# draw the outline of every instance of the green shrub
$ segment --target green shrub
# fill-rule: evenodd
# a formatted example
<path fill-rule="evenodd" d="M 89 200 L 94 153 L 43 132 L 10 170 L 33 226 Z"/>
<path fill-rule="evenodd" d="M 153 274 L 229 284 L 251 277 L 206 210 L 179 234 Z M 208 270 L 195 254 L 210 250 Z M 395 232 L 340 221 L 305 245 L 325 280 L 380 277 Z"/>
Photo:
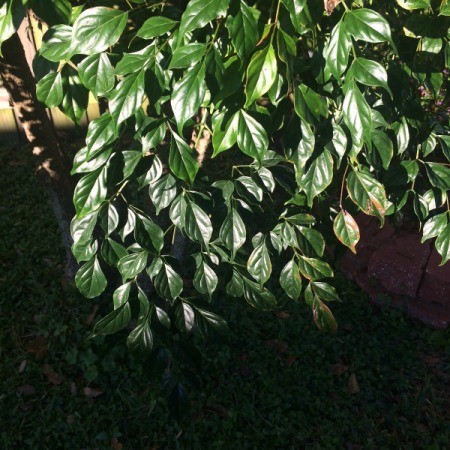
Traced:
<path fill-rule="evenodd" d="M 447 192 L 450 188 L 450 137 L 448 133 L 448 80 L 450 4 L 446 0 L 346 1 L 277 0 L 268 2 L 236 0 L 147 1 L 131 0 L 111 8 L 94 1 L 73 8 L 67 0 L 60 0 L 44 11 L 32 0 L 28 4 L 52 26 L 46 31 L 37 64 L 45 69 L 37 87 L 38 98 L 49 106 L 57 106 L 77 124 L 87 108 L 89 93 L 108 102 L 109 110 L 90 123 L 85 146 L 76 155 L 72 172 L 81 176 L 73 196 L 77 214 L 72 223 L 73 251 L 81 267 L 75 279 L 79 289 L 88 299 L 100 295 L 107 286 L 106 272 L 118 271 L 123 282 L 113 294 L 114 310 L 96 324 L 95 334 L 110 334 L 126 327 L 134 316 L 136 324 L 128 339 L 129 347 L 151 350 L 159 325 L 207 334 L 209 327 L 222 329 L 226 322 L 207 305 L 221 284 L 230 296 L 243 297 L 250 305 L 267 311 L 277 305 L 273 289 L 278 283 L 294 302 L 302 298 L 311 306 L 318 327 L 332 332 L 337 325 L 326 303 L 338 299 L 326 243 L 331 247 L 338 241 L 356 252 L 360 232 L 354 218 L 358 210 L 384 221 L 387 215 L 399 220 L 405 215 L 415 215 L 422 226 L 424 240 L 433 238 L 444 263 L 450 258 L 450 229 Z M 20 13 L 19 2 L 6 1 L 3 11 L 4 39 L 13 28 L 11 17 Z M 181 234 L 187 238 L 190 257 L 175 258 L 172 244 Z M 148 299 L 148 277 L 157 292 Z"/>

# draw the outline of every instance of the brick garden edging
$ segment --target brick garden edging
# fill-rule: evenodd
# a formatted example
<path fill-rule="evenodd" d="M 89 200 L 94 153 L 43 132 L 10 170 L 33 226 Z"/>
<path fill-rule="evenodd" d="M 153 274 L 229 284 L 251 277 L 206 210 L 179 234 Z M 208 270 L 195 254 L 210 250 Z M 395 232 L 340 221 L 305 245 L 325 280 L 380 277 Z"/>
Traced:
<path fill-rule="evenodd" d="M 420 243 L 421 236 L 417 233 L 404 231 L 396 231 L 392 225 L 387 224 L 381 229 L 378 219 L 361 214 L 356 219 L 361 231 L 361 239 L 357 246 L 357 255 L 347 251 L 339 262 L 339 268 L 347 277 L 355 282 L 368 294 L 371 301 L 378 305 L 385 305 L 388 298 L 394 306 L 405 308 L 409 316 L 435 328 L 444 329 L 450 325 L 450 263 L 442 267 L 439 266 L 441 259 L 430 242 Z"/>

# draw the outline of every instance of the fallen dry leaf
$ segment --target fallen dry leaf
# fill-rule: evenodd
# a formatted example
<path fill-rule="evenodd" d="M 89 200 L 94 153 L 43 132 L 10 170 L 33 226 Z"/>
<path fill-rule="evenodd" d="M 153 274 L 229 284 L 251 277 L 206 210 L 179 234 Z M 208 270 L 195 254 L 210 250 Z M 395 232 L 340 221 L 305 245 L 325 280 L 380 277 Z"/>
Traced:
<path fill-rule="evenodd" d="M 332 373 L 337 376 L 341 376 L 343 374 L 348 370 L 348 366 L 342 363 L 337 363 L 332 365 Z"/>
<path fill-rule="evenodd" d="M 285 311 L 280 311 L 275 313 L 276 317 L 278 317 L 280 319 L 285 320 L 289 318 L 290 316 L 289 312 Z"/>
<path fill-rule="evenodd" d="M 120 443 L 117 438 L 112 438 L 111 441 L 111 448 L 114 450 L 122 450 L 123 448 L 123 444 Z"/>
<path fill-rule="evenodd" d="M 70 391 L 72 396 L 76 396 L 77 394 L 77 388 L 75 383 L 73 381 L 70 386 Z"/>
<path fill-rule="evenodd" d="M 36 390 L 34 386 L 27 384 L 17 387 L 17 392 L 25 396 L 30 396 L 35 394 L 36 392 Z"/>
<path fill-rule="evenodd" d="M 30 353 L 34 353 L 37 360 L 41 360 L 45 358 L 49 354 L 47 345 L 47 341 L 45 337 L 43 336 L 38 336 L 32 340 L 28 343 L 27 350 Z"/>
<path fill-rule="evenodd" d="M 18 373 L 23 373 L 25 370 L 27 364 L 27 360 L 23 360 L 20 365 L 18 371 L 20 372 Z"/>
<path fill-rule="evenodd" d="M 57 373 L 54 370 L 49 364 L 44 364 L 42 367 L 42 371 L 44 375 L 45 375 L 49 382 L 55 385 L 60 385 L 63 381 L 62 376 Z"/>
<path fill-rule="evenodd" d="M 91 398 L 95 398 L 102 394 L 103 392 L 102 390 L 95 388 L 86 387 L 82 389 L 85 396 Z"/>
<path fill-rule="evenodd" d="M 357 380 L 356 377 L 355 373 L 352 373 L 350 376 L 348 383 L 348 389 L 351 394 L 355 394 L 360 392 L 360 388 Z"/>
<path fill-rule="evenodd" d="M 223 406 L 219 404 L 215 403 L 211 403 L 207 405 L 206 405 L 204 409 L 205 411 L 210 412 L 216 414 L 221 417 L 225 417 L 224 418 L 228 416 L 228 412 L 226 408 Z"/>
<path fill-rule="evenodd" d="M 298 361 L 299 357 L 298 355 L 289 355 L 286 359 L 286 364 L 289 368 L 297 359 Z"/>
<path fill-rule="evenodd" d="M 335 7 L 339 4 L 341 0 L 324 0 L 324 8 L 327 15 L 329 15 L 334 11 Z"/>

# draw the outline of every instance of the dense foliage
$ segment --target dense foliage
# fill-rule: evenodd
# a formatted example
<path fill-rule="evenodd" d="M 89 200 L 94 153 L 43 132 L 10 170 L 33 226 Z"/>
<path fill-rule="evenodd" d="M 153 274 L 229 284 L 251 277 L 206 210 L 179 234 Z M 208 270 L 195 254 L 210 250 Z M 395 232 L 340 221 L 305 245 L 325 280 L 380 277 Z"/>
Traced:
<path fill-rule="evenodd" d="M 355 252 L 360 233 L 354 217 L 358 210 L 383 220 L 416 216 L 422 225 L 423 239 L 433 239 L 444 264 L 450 257 L 450 228 L 447 192 L 450 188 L 450 140 L 448 122 L 449 3 L 445 0 L 350 1 L 278 0 L 267 2 L 236 0 L 147 1 L 132 0 L 108 7 L 94 0 L 75 7 L 66 0 L 53 0 L 53 8 L 42 8 L 37 0 L 25 4 L 50 25 L 35 63 L 38 99 L 50 107 L 58 106 L 77 124 L 87 108 L 89 95 L 108 100 L 108 111 L 90 123 L 85 146 L 76 155 L 72 173 L 81 176 L 74 194 L 76 216 L 72 223 L 73 251 L 81 267 L 75 279 L 79 289 L 88 299 L 101 295 L 116 270 L 122 279 L 113 296 L 114 310 L 96 324 L 95 334 L 113 333 L 136 321 L 128 340 L 129 347 L 150 350 L 159 325 L 203 333 L 225 325 L 222 318 L 209 310 L 208 303 L 222 282 L 229 296 L 242 297 L 251 305 L 267 311 L 278 304 L 272 288 L 277 282 L 294 302 L 303 297 L 320 329 L 334 330 L 337 325 L 326 303 L 338 299 L 330 263 L 330 250 L 338 240 Z M 14 30 L 15 18 L 23 13 L 21 1 L 4 1 L 0 20 L 3 40 Z M 189 257 L 174 257 L 173 244 L 181 234 L 187 238 Z M 156 291 L 149 299 L 148 278 Z M 210 139 L 212 154 L 203 154 Z"/>
<path fill-rule="evenodd" d="M 107 294 L 99 301 L 86 301 L 64 281 L 61 263 L 65 253 L 59 242 L 58 228 L 42 186 L 33 175 L 34 162 L 28 148 L 0 148 L 0 207 L 9 213 L 0 215 L 0 293 L 0 424 L 1 450 L 108 449 L 213 449 L 236 448 L 247 450 L 272 448 L 316 450 L 359 447 L 369 450 L 407 448 L 441 449 L 447 447 L 450 406 L 448 387 L 450 334 L 413 324 L 397 311 L 390 308 L 373 310 L 363 294 L 336 273 L 338 290 L 347 301 L 333 304 L 333 310 L 339 323 L 338 336 L 315 332 L 305 303 L 281 298 L 277 317 L 256 311 L 232 301 L 221 301 L 218 311 L 226 317 L 233 332 L 202 347 L 203 360 L 177 360 L 195 373 L 200 392 L 186 382 L 191 408 L 178 422 L 167 414 L 176 404 L 166 403 L 159 387 L 160 378 L 149 376 L 149 367 L 141 365 L 140 356 L 129 352 L 124 344 L 127 330 L 106 338 L 86 339 L 97 305 L 101 305 L 98 315 L 107 310 L 109 302 Z M 348 390 L 349 378 L 357 380 L 360 392 L 354 394 L 355 384 Z M 201 337 L 190 336 L 189 340 L 204 343 Z"/>

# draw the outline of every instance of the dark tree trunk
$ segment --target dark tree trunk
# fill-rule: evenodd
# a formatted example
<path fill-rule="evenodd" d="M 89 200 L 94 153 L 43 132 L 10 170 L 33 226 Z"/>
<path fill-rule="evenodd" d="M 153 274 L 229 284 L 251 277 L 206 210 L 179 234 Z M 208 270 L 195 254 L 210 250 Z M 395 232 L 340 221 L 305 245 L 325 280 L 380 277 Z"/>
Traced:
<path fill-rule="evenodd" d="M 71 238 L 69 230 L 70 221 L 74 214 L 74 210 L 72 202 L 73 188 L 65 160 L 59 146 L 54 127 L 47 114 L 44 107 L 39 103 L 36 97 L 36 82 L 27 63 L 23 46 L 18 34 L 14 33 L 2 46 L 3 55 L 0 59 L 0 75 L 12 101 L 17 116 L 23 126 L 27 138 L 38 161 L 38 174 L 47 186 L 52 206 L 61 231 L 64 245 L 67 252 L 68 263 L 65 274 L 72 279 L 76 265 L 71 253 Z"/>

